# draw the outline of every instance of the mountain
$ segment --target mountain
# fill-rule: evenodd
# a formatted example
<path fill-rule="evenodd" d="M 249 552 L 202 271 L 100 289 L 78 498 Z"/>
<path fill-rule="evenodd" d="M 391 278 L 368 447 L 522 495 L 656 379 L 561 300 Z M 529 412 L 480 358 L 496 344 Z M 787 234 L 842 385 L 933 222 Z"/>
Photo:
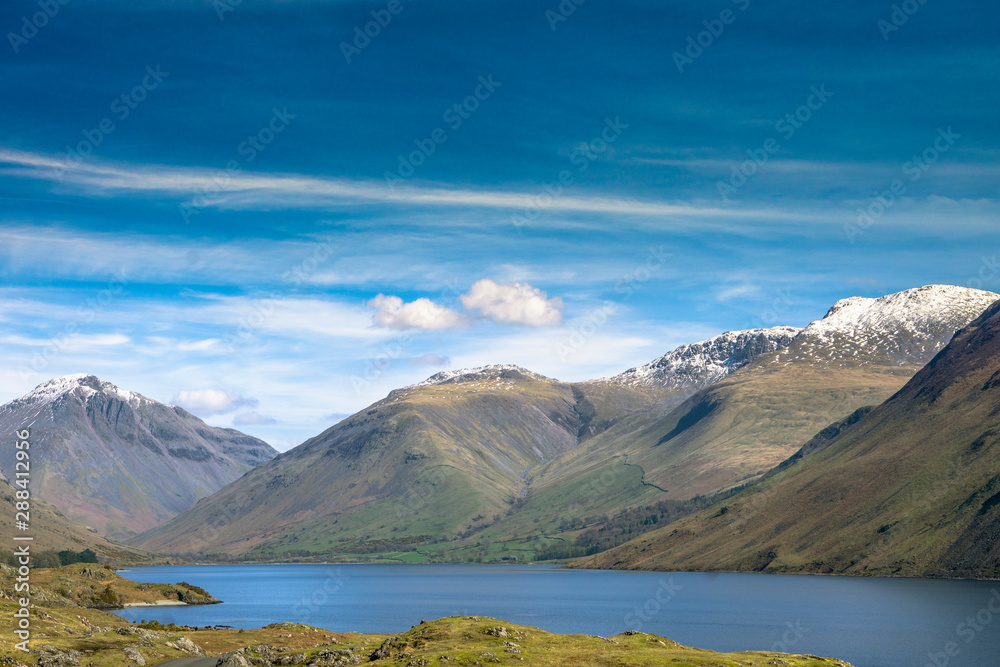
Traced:
<path fill-rule="evenodd" d="M 801 330 L 794 327 L 781 326 L 768 329 L 754 329 L 724 333 L 701 342 L 681 346 L 657 359 L 608 379 L 608 381 L 631 386 L 679 387 L 701 389 L 714 384 L 758 357 L 787 347 Z"/>
<path fill-rule="evenodd" d="M 543 475 L 555 485 L 615 458 L 628 456 L 628 463 L 642 468 L 645 481 L 665 490 L 666 497 L 678 500 L 715 492 L 751 480 L 777 465 L 820 429 L 862 407 L 880 403 L 895 392 L 948 342 L 956 330 L 972 321 L 1000 295 L 953 286 L 928 286 L 873 299 L 854 297 L 837 302 L 822 319 L 810 324 L 777 350 L 754 358 L 751 362 L 687 399 L 682 405 L 652 421 L 624 422 L 588 443 L 588 453 L 575 452 L 571 462 L 559 458 L 538 472 L 538 486 L 544 487 Z"/>
<path fill-rule="evenodd" d="M 155 550 L 177 553 L 218 549 L 236 554 L 253 548 L 265 552 L 386 549 L 465 536 L 455 546 L 462 548 L 482 530 L 512 515 L 531 493 L 532 471 L 623 422 L 648 421 L 671 410 L 727 368 L 738 367 L 757 354 L 782 347 L 794 329 L 782 328 L 731 333 L 674 351 L 663 358 L 677 360 L 670 369 L 664 361 L 642 382 L 613 379 L 564 384 L 515 365 L 497 365 L 441 372 L 416 385 L 392 392 L 388 397 L 292 450 L 166 525 L 138 538 L 136 543 Z M 648 491 L 638 473 L 630 469 L 620 492 L 603 494 L 615 508 L 628 506 Z M 569 503 L 591 492 L 587 476 L 562 489 Z M 288 498 L 271 505 L 269 489 Z M 205 527 L 220 517 L 224 527 L 217 531 Z"/>
<path fill-rule="evenodd" d="M 818 446 L 815 440 L 772 476 L 727 501 L 590 559 L 588 566 L 683 570 L 752 570 L 778 572 L 827 572 L 852 574 L 1000 578 L 1000 300 L 964 329 L 894 396 L 852 422 L 839 425 L 834 435 Z"/>
<path fill-rule="evenodd" d="M 101 557 L 118 563 L 127 562 L 149 562 L 153 555 L 137 549 L 110 541 L 93 529 L 75 523 L 69 520 L 54 507 L 36 498 L 31 499 L 30 516 L 30 531 L 18 531 L 15 525 L 16 503 L 15 490 L 6 481 L 0 480 L 0 530 L 9 538 L 4 549 L 9 551 L 18 548 L 18 543 L 9 540 L 12 536 L 25 535 L 34 537 L 29 546 L 34 554 L 48 550 L 59 551 L 67 550 L 77 552 L 90 548 Z"/>
<path fill-rule="evenodd" d="M 843 420 L 860 408 L 879 404 L 901 388 L 950 338 L 956 329 L 974 319 L 1000 295 L 953 286 L 927 286 L 875 299 L 849 298 L 836 303 L 823 318 L 802 329 L 784 348 L 758 357 L 711 386 L 692 395 L 680 406 L 668 411 L 646 410 L 629 415 L 577 448 L 531 470 L 531 489 L 518 513 L 483 534 L 494 542 L 539 535 L 546 547 L 564 544 L 590 547 L 577 541 L 582 533 L 614 524 L 615 518 L 628 508 L 667 504 L 671 515 L 705 506 L 705 497 L 728 493 L 754 481 L 790 456 L 821 429 Z"/>
<path fill-rule="evenodd" d="M 12 442 L 14 432 L 30 426 L 32 495 L 52 504 L 71 520 L 88 525 L 110 538 L 123 537 L 150 528 L 181 512 L 276 454 L 267 443 L 234 430 L 211 427 L 179 407 L 162 404 L 89 375 L 83 374 L 58 378 L 39 385 L 30 393 L 0 407 L 0 438 Z M 11 447 L 0 448 L 0 470 L 10 480 L 15 467 L 15 450 Z"/>
<path fill-rule="evenodd" d="M 780 355 L 780 363 L 798 362 L 835 367 L 866 365 L 893 366 L 921 366 L 932 358 L 952 337 L 957 330 L 965 326 L 992 304 L 1000 295 L 988 291 L 945 285 L 930 285 L 876 298 L 852 297 L 838 301 L 823 318 L 808 325 Z"/>
<path fill-rule="evenodd" d="M 530 469 L 573 448 L 620 417 L 669 397 L 667 390 L 589 383 L 570 386 L 516 366 L 500 365 L 440 373 L 419 384 L 394 391 L 375 404 L 256 469 L 174 519 L 134 540 L 146 548 L 169 553 L 212 551 L 268 553 L 387 550 L 421 542 L 447 540 L 494 522 L 512 510 L 524 494 Z"/>
<path fill-rule="evenodd" d="M 423 545 L 427 554 L 465 559 L 512 553 L 526 558 L 552 544 L 567 541 L 626 509 L 666 501 L 681 509 L 695 497 L 724 493 L 756 479 L 786 459 L 817 431 L 893 394 L 962 326 L 976 317 L 999 295 L 957 287 L 931 286 L 876 299 L 851 298 L 837 303 L 824 318 L 801 330 L 786 328 L 733 332 L 684 348 L 611 379 L 565 384 L 512 365 L 442 372 L 421 383 L 392 392 L 388 397 L 261 467 L 171 521 L 133 540 L 144 548 L 169 553 L 214 552 L 262 554 L 365 553 L 404 551 Z M 829 347 L 839 341 L 848 346 L 862 340 L 872 348 L 840 353 Z"/>

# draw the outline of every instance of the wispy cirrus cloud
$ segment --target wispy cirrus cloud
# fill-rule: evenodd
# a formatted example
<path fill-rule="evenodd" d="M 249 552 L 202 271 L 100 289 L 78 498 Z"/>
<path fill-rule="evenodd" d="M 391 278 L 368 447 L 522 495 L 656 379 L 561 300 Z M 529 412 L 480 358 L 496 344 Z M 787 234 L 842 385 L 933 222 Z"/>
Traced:
<path fill-rule="evenodd" d="M 197 208 L 229 208 L 282 207 L 299 209 L 320 208 L 354 202 L 368 202 L 414 206 L 461 207 L 516 210 L 538 206 L 538 193 L 530 191 L 468 189 L 413 185 L 390 187 L 380 181 L 287 174 L 228 173 L 202 167 L 114 164 L 94 160 L 72 164 L 51 155 L 0 148 L 0 163 L 11 165 L 0 172 L 6 175 L 45 181 L 62 187 L 75 186 L 94 196 L 116 196 L 127 192 L 178 198 Z M 557 212 L 736 220 L 744 219 L 803 220 L 802 214 L 773 209 L 730 208 L 604 196 L 587 197 L 563 195 L 546 203 L 545 210 Z"/>

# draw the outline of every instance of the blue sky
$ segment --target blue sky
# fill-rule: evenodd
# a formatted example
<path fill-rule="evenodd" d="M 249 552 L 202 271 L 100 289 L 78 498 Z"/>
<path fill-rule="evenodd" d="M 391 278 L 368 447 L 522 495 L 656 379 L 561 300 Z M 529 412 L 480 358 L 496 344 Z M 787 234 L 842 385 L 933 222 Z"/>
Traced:
<path fill-rule="evenodd" d="M 842 2 L 522 2 L 251 0 L 13 2 L 0 7 L 0 80 L 5 94 L 0 110 L 0 400 L 8 400 L 57 375 L 87 371 L 158 400 L 182 403 L 214 425 L 234 425 L 286 449 L 398 387 L 448 368 L 509 361 L 567 381 L 606 376 L 724 330 L 781 324 L 804 325 L 846 295 L 876 296 L 933 282 L 1000 289 L 998 210 L 1000 10 L 977 2 Z"/>

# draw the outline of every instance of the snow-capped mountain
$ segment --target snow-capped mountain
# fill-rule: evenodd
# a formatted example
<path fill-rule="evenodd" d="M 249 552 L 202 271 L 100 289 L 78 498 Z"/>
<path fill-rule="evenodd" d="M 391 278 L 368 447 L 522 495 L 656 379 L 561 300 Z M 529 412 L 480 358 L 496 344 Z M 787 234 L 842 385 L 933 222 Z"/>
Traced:
<path fill-rule="evenodd" d="M 255 466 L 274 457 L 278 453 L 266 443 L 235 430 L 211 427 L 179 407 L 165 405 L 85 373 L 57 378 L 41 384 L 26 395 L 0 407 L 0 436 L 10 443 L 16 430 L 30 427 L 32 486 L 33 494 L 59 508 L 68 518 L 93 527 L 109 537 L 120 537 L 152 527 L 178 513 L 237 478 Z M 0 468 L 9 479 L 15 466 L 15 448 L 0 448 Z"/>
<path fill-rule="evenodd" d="M 808 361 L 814 364 L 851 365 L 872 364 L 896 366 L 925 364 L 950 341 L 956 331 L 966 326 L 1000 298 L 999 293 L 948 285 L 929 285 L 876 298 L 850 297 L 836 302 L 823 318 L 810 323 L 779 356 L 779 364 L 794 361 Z"/>
<path fill-rule="evenodd" d="M 806 331 L 790 327 L 731 332 L 681 348 L 609 380 L 574 383 L 556 381 L 515 365 L 496 365 L 439 372 L 421 383 L 398 390 L 233 483 L 211 497 L 135 540 L 145 548 L 175 553 L 192 551 L 192 543 L 236 554 L 249 548 L 274 553 L 375 539 L 408 539 L 429 525 L 448 525 L 439 538 L 452 545 L 455 536 L 499 517 L 510 526 L 508 535 L 552 535 L 563 529 L 547 517 L 612 512 L 647 502 L 656 486 L 680 500 L 731 488 L 773 468 L 824 427 L 864 406 L 878 404 L 896 392 L 936 347 L 983 310 L 998 295 L 959 288 L 929 287 L 877 299 L 845 299 Z M 618 476 L 613 493 L 593 493 L 594 471 L 624 458 L 642 472 L 630 482 Z M 819 341 L 828 340 L 862 367 L 839 368 L 844 363 L 816 364 Z M 887 369 L 870 362 L 888 349 L 905 351 L 909 340 L 918 341 L 910 363 Z M 234 519 L 218 531 L 206 529 L 221 511 Z M 805 363 L 792 363 L 786 352 L 799 345 Z M 510 504 L 510 498 L 523 498 L 528 512 Z"/>
<path fill-rule="evenodd" d="M 137 393 L 124 390 L 109 382 L 104 381 L 90 374 L 80 373 L 55 378 L 39 385 L 26 395 L 12 402 L 0 407 L 0 411 L 4 410 L 13 405 L 21 402 L 39 404 L 57 400 L 65 394 L 75 394 L 85 398 L 100 393 L 112 395 L 128 403 L 137 404 L 144 402 L 151 402 L 151 400 Z"/>
<path fill-rule="evenodd" d="M 522 367 L 511 364 L 496 364 L 477 367 L 439 372 L 411 387 L 419 387 L 485 380 L 502 380 L 511 381 L 527 379 L 536 380 L 551 380 L 551 379 Z"/>
<path fill-rule="evenodd" d="M 788 346 L 801 329 L 788 326 L 779 326 L 768 329 L 755 329 L 727 332 L 700 342 L 681 346 L 657 359 L 644 365 L 631 369 L 606 380 L 624 385 L 651 387 L 682 387 L 694 390 L 710 386 L 761 355 L 780 350 Z"/>

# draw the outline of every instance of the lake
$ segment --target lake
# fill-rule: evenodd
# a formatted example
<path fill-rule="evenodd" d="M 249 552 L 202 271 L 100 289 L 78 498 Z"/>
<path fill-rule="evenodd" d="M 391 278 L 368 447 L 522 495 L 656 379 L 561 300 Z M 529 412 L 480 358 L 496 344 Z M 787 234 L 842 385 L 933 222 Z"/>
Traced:
<path fill-rule="evenodd" d="M 123 577 L 140 582 L 186 582 L 205 588 L 225 604 L 193 607 L 134 608 L 117 612 L 130 620 L 149 619 L 188 625 L 228 625 L 246 629 L 280 621 L 301 622 L 333 631 L 402 632 L 421 621 L 453 615 L 484 615 L 555 632 L 608 636 L 632 629 L 655 633 L 687 645 L 720 650 L 776 650 L 841 658 L 859 667 L 1000 667 L 1000 582 L 747 574 L 661 573 L 561 569 L 553 566 L 481 565 L 289 565 L 208 565 L 137 568 L 120 571 Z"/>

